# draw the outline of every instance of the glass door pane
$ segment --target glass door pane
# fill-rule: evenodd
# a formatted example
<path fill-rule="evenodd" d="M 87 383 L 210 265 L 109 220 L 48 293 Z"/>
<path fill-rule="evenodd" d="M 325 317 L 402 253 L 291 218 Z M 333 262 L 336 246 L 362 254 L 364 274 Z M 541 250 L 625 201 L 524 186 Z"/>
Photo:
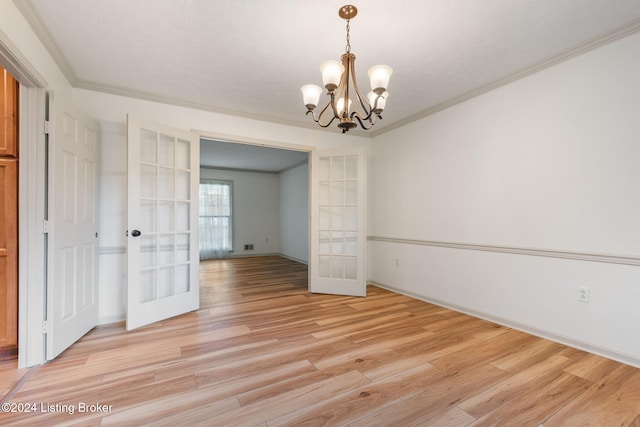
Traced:
<path fill-rule="evenodd" d="M 364 272 L 364 253 L 365 229 L 364 225 L 365 165 L 365 150 L 355 149 L 320 153 L 314 151 L 312 166 L 312 235 L 310 262 L 310 288 L 311 292 L 333 293 L 351 295 L 364 295 L 366 291 Z"/>
<path fill-rule="evenodd" d="M 129 118 L 129 221 L 130 227 L 128 252 L 129 274 L 129 293 L 127 317 L 127 328 L 130 329 L 197 308 L 199 304 L 198 279 L 199 263 L 193 251 L 197 246 L 197 183 L 199 179 L 198 148 L 197 137 L 184 131 L 168 128 L 158 124 L 146 123 Z"/>

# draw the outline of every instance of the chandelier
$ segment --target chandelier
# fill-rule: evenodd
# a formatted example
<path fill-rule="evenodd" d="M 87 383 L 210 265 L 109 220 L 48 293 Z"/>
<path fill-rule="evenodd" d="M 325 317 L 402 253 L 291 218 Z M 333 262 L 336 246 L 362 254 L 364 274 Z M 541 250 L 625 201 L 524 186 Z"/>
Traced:
<path fill-rule="evenodd" d="M 302 86 L 303 100 L 307 110 L 306 115 L 311 115 L 314 121 L 324 128 L 328 127 L 337 119 L 337 125 L 344 133 L 359 125 L 365 130 L 370 129 L 375 123 L 376 119 L 382 119 L 381 114 L 384 109 L 388 96 L 387 87 L 393 70 L 385 65 L 378 65 L 371 67 L 368 71 L 372 91 L 364 98 L 358 87 L 355 75 L 355 55 L 351 53 L 350 36 L 350 20 L 357 15 L 357 7 L 350 5 L 345 5 L 339 9 L 338 15 L 346 21 L 346 45 L 345 52 L 341 57 L 341 62 L 335 61 L 325 61 L 320 68 L 324 86 L 330 99 L 326 105 L 316 117 L 314 110 L 318 105 L 322 89 L 316 85 L 309 84 Z"/>

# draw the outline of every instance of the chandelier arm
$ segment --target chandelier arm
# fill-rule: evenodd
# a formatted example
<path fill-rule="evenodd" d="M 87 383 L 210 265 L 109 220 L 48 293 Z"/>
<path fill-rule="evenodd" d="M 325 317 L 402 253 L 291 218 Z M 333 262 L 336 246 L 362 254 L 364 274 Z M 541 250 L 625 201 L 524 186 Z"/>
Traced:
<path fill-rule="evenodd" d="M 336 118 L 334 117 L 327 123 L 326 124 L 322 124 L 320 121 L 320 117 L 316 118 L 315 114 L 312 110 L 308 110 L 306 113 L 306 115 L 311 114 L 312 118 L 320 127 L 325 128 L 330 126 Z"/>
<path fill-rule="evenodd" d="M 364 130 L 369 130 L 375 123 L 375 116 L 371 119 L 372 114 L 370 112 L 365 118 L 361 118 L 359 113 L 354 111 L 351 115 L 351 117 L 356 119 Z M 368 126 L 364 123 L 368 122 L 369 124 Z"/>
<path fill-rule="evenodd" d="M 369 121 L 376 120 L 371 117 L 374 116 L 374 111 L 372 108 L 371 110 L 367 110 L 363 105 L 363 108 L 365 108 L 365 112 L 367 113 L 365 117 L 361 117 L 358 111 L 353 111 L 350 116 L 351 118 L 355 118 L 359 120 Z"/>
<path fill-rule="evenodd" d="M 359 89 L 356 78 L 355 73 L 355 57 L 354 55 L 351 64 L 350 71 L 351 75 L 351 79 L 353 83 L 353 87 L 356 93 L 359 102 L 364 111 L 367 113 L 367 117 L 363 120 L 368 120 L 371 116 L 374 109 L 369 104 L 365 97 L 363 97 Z"/>
<path fill-rule="evenodd" d="M 335 112 L 334 98 L 333 93 L 330 93 L 331 99 L 331 101 L 325 105 L 325 106 L 316 118 L 315 114 L 311 111 L 312 112 L 312 116 L 315 122 L 322 127 L 325 128 L 331 125 L 336 118 L 338 118 Z M 331 117 L 331 120 L 327 123 L 323 125 L 321 122 L 323 116 L 328 109 L 330 105 L 331 105 L 334 111 L 333 117 Z"/>
<path fill-rule="evenodd" d="M 359 120 L 368 121 L 372 123 L 372 125 L 375 124 L 376 118 L 382 119 L 380 112 L 376 113 L 377 105 L 378 105 L 378 101 L 383 95 L 377 95 L 375 99 L 374 104 L 371 108 L 372 109 L 367 111 L 366 107 L 363 107 L 367 113 L 366 117 L 361 118 L 357 111 L 352 112 L 351 117 Z"/>
<path fill-rule="evenodd" d="M 333 113 L 333 117 L 329 123 L 333 122 L 333 120 L 339 118 L 339 116 L 337 110 L 335 98 L 335 90 L 332 91 L 329 91 L 328 94 L 330 96 L 330 100 L 320 113 L 318 117 L 318 123 L 320 124 L 319 119 L 320 121 L 322 117 L 327 110 L 329 110 L 328 109 L 330 105 Z"/>
<path fill-rule="evenodd" d="M 333 113 L 333 119 L 339 118 L 339 115 L 337 109 L 335 98 L 335 94 L 336 90 L 329 92 L 328 94 L 330 97 L 330 101 L 327 105 L 323 110 L 323 112 L 327 109 L 329 105 L 331 105 Z"/>

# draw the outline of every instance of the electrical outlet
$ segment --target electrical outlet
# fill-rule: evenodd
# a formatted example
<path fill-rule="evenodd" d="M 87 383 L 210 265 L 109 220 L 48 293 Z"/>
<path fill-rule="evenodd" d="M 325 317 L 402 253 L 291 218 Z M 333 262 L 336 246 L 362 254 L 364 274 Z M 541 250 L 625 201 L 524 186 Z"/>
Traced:
<path fill-rule="evenodd" d="M 395 260 L 395 266 L 398 267 L 400 266 L 400 261 L 397 257 Z"/>
<path fill-rule="evenodd" d="M 577 300 L 580 302 L 588 303 L 590 299 L 590 291 L 588 287 L 578 287 L 577 290 Z"/>

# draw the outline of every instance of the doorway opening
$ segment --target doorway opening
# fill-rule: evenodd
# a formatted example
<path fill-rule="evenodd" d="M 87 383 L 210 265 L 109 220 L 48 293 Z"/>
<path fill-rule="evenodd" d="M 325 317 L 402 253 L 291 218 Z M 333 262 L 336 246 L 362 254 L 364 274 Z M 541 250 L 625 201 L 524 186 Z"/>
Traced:
<path fill-rule="evenodd" d="M 247 143 L 226 141 L 214 138 L 202 137 L 200 141 L 200 175 L 201 185 L 211 182 L 226 183 L 231 193 L 230 220 L 232 224 L 230 250 L 220 252 L 217 257 L 243 257 L 277 255 L 307 264 L 309 259 L 309 152 Z"/>

